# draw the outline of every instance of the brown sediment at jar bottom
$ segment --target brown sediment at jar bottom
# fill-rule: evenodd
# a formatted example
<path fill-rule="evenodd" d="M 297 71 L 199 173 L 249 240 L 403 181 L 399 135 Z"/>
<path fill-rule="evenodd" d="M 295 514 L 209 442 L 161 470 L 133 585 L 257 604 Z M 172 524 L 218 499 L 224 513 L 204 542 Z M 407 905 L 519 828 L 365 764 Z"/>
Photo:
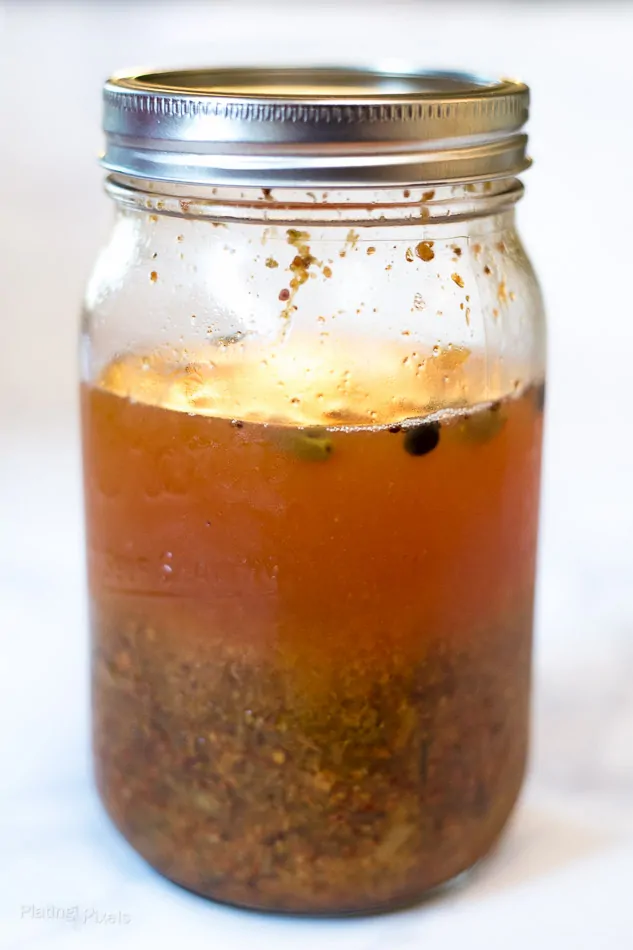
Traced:
<path fill-rule="evenodd" d="M 467 885 L 478 869 L 494 858 L 494 853 L 503 836 L 520 794 L 522 778 L 515 799 L 499 828 L 491 838 L 465 866 L 454 871 L 448 876 L 435 880 L 431 877 L 420 881 L 408 889 L 385 899 L 373 901 L 365 899 L 358 899 L 346 905 L 340 904 L 334 907 L 329 904 L 322 907 L 311 899 L 302 904 L 296 900 L 269 902 L 258 901 L 250 894 L 244 894 L 202 889 L 193 882 L 182 878 L 177 874 L 168 872 L 144 852 L 142 842 L 136 842 L 112 813 L 104 796 L 98 788 L 99 796 L 107 815 L 119 832 L 141 857 L 159 874 L 191 894 L 222 905 L 250 912 L 274 915 L 280 913 L 290 917 L 307 918 L 342 918 L 376 916 L 414 908 L 441 898 Z"/>
<path fill-rule="evenodd" d="M 374 912 L 409 904 L 473 866 L 495 843 L 513 808 L 522 783 L 527 747 L 530 667 L 531 611 L 476 631 L 466 640 L 428 642 L 423 655 L 393 655 L 389 661 L 369 649 L 342 667 L 329 668 L 318 690 L 306 688 L 305 671 L 281 656 L 256 659 L 234 644 L 184 640 L 141 622 L 95 614 L 93 669 L 94 747 L 98 788 L 109 815 L 128 841 L 156 870 L 183 887 L 214 900 L 257 910 L 329 915 Z"/>

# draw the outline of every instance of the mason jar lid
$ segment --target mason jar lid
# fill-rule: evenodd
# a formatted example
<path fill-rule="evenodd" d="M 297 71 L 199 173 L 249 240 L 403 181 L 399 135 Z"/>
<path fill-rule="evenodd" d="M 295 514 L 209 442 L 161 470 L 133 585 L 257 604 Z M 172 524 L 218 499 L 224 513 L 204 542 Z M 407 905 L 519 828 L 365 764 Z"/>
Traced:
<path fill-rule="evenodd" d="M 267 186 L 438 184 L 515 176 L 530 164 L 526 156 L 527 136 L 520 131 L 528 117 L 529 89 L 522 83 L 508 79 L 491 80 L 459 72 L 386 71 L 351 68 L 233 68 L 229 67 L 119 74 L 107 81 L 104 88 L 104 129 L 107 142 L 102 166 L 114 174 L 181 184 Z"/>

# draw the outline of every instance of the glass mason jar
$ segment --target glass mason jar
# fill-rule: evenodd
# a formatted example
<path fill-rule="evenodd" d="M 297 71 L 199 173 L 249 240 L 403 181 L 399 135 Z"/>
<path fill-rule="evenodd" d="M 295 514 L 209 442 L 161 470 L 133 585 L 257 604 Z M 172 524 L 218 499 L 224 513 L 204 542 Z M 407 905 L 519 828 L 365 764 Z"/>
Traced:
<path fill-rule="evenodd" d="M 470 868 L 496 841 L 518 797 L 526 761 L 544 379 L 544 317 L 537 283 L 514 225 L 525 155 L 526 86 L 453 74 L 395 75 L 343 70 L 218 70 L 117 77 L 105 89 L 108 189 L 116 208 L 115 226 L 88 285 L 82 339 L 82 410 L 93 660 L 94 751 L 99 792 L 115 825 L 155 868 L 196 893 L 250 908 L 317 913 L 359 912 L 405 904 Z"/>

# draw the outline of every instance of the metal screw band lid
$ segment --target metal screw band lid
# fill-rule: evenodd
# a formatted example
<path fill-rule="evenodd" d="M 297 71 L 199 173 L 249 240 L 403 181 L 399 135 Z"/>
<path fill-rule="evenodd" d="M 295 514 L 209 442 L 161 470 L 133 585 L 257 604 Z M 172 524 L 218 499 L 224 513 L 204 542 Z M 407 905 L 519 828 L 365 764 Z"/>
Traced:
<path fill-rule="evenodd" d="M 527 138 L 520 130 L 528 118 L 529 90 L 524 84 L 510 80 L 491 81 L 464 73 L 402 72 L 337 68 L 214 68 L 116 75 L 104 87 L 105 168 L 115 174 L 178 183 L 257 186 L 366 185 L 460 182 L 516 175 L 530 165 L 525 153 Z"/>

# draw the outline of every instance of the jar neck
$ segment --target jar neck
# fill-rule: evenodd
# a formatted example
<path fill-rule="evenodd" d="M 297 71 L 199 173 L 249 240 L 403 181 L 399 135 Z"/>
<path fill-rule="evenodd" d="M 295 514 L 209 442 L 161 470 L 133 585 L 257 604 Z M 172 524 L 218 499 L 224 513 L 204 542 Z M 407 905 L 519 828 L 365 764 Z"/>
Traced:
<path fill-rule="evenodd" d="M 405 187 L 314 189 L 220 187 L 179 185 L 112 175 L 106 180 L 106 190 L 119 207 L 152 215 L 164 215 L 221 222 L 241 221 L 273 225 L 338 225 L 348 227 L 443 224 L 500 215 L 512 208 L 523 194 L 523 184 L 515 178 L 434 185 L 412 185 Z"/>

